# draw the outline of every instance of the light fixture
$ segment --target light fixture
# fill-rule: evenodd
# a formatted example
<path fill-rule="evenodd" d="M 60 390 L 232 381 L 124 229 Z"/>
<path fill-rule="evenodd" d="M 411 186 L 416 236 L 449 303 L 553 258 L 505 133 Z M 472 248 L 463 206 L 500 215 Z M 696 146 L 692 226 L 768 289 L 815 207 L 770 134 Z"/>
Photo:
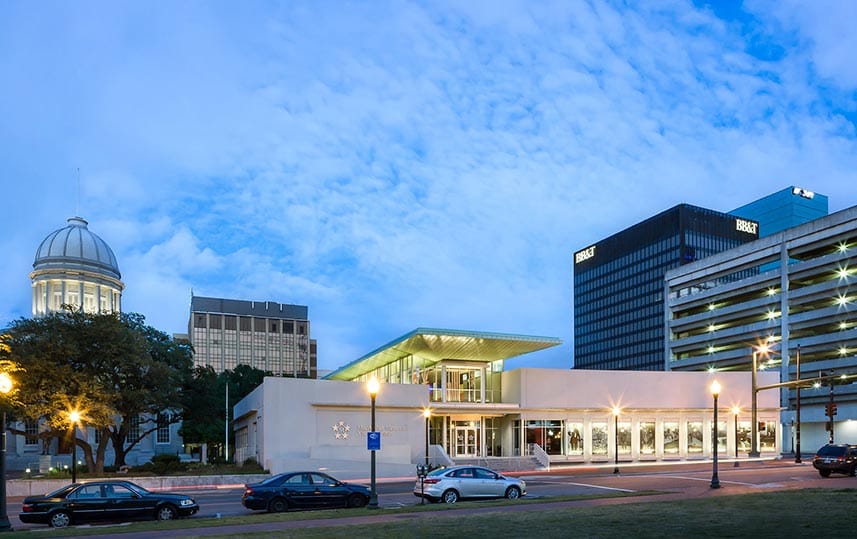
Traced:
<path fill-rule="evenodd" d="M 713 345 L 709 345 L 708 349 L 707 349 L 709 354 L 713 354 L 715 352 L 715 348 Z"/>
<path fill-rule="evenodd" d="M 773 310 L 769 310 L 766 315 L 769 320 L 776 318 L 778 316 L 778 312 Z"/>
<path fill-rule="evenodd" d="M 836 302 L 839 306 L 843 306 L 849 303 L 849 299 L 847 295 L 840 295 L 836 298 Z"/>
<path fill-rule="evenodd" d="M 847 348 L 844 346 L 843 346 L 838 349 L 839 354 L 843 356 L 847 354 L 848 352 Z"/>
<path fill-rule="evenodd" d="M 716 325 L 712 323 L 707 326 L 707 330 L 710 332 L 714 332 L 716 329 Z"/>
<path fill-rule="evenodd" d="M 772 287 L 767 289 L 767 294 L 768 296 L 772 296 L 776 294 L 777 292 L 775 288 Z"/>
<path fill-rule="evenodd" d="M 843 253 L 848 251 L 848 247 L 847 243 L 843 242 L 842 242 L 838 244 L 837 248 L 840 253 Z"/>
<path fill-rule="evenodd" d="M 716 372 L 716 368 L 714 366 L 710 366 L 708 369 L 709 374 L 710 373 L 714 373 Z"/>
<path fill-rule="evenodd" d="M 844 330 L 847 329 L 847 322 L 843 321 L 839 323 L 839 328 L 840 330 Z"/>
<path fill-rule="evenodd" d="M 716 307 L 715 308 L 715 304 L 712 303 L 708 305 L 708 309 L 709 311 L 713 311 Z"/>
<path fill-rule="evenodd" d="M 836 270 L 836 273 L 840 279 L 846 278 L 849 274 L 850 273 L 847 267 L 841 267 Z"/>

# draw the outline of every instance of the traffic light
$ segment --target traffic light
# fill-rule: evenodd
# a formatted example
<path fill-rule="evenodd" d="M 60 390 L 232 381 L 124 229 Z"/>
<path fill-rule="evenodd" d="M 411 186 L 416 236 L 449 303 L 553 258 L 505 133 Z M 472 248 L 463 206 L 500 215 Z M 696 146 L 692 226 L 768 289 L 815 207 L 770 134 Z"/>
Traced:
<path fill-rule="evenodd" d="M 836 415 L 837 413 L 837 404 L 835 403 L 828 403 L 826 406 L 826 414 L 828 417 L 832 417 Z"/>

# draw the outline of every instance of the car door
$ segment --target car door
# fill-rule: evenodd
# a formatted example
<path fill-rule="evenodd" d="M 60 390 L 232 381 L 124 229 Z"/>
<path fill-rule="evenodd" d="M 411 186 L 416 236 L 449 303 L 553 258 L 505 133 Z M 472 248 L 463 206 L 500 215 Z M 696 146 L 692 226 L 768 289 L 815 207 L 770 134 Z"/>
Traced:
<path fill-rule="evenodd" d="M 319 473 L 311 473 L 310 478 L 315 489 L 313 493 L 315 502 L 317 506 L 326 507 L 340 507 L 346 505 L 346 499 L 350 492 L 346 487 L 332 477 Z"/>
<path fill-rule="evenodd" d="M 153 516 L 155 503 L 153 499 L 144 497 L 134 492 L 127 487 L 121 484 L 104 484 L 104 494 L 107 500 L 109 509 L 119 518 L 124 520 L 137 519 Z"/>
<path fill-rule="evenodd" d="M 92 484 L 85 484 L 68 494 L 66 498 L 68 508 L 76 521 L 90 521 L 105 520 L 111 517 L 107 502 L 102 493 L 102 484 L 94 483 Z"/>
<path fill-rule="evenodd" d="M 478 489 L 478 496 L 483 497 L 502 497 L 505 493 L 504 482 L 497 479 L 498 475 L 493 471 L 483 468 L 474 468 L 475 480 L 474 479 L 475 488 Z"/>
<path fill-rule="evenodd" d="M 467 467 L 453 472 L 459 494 L 464 498 L 478 496 L 479 490 L 473 468 Z"/>
<path fill-rule="evenodd" d="M 314 489 L 309 477 L 309 473 L 300 473 L 292 476 L 285 480 L 280 491 L 290 504 L 298 508 L 312 507 L 314 503 L 313 499 Z"/>

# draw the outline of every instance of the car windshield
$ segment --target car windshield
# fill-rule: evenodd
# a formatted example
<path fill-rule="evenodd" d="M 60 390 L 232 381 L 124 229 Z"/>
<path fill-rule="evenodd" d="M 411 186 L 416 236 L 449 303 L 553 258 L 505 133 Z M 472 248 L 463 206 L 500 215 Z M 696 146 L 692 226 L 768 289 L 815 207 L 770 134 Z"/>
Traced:
<path fill-rule="evenodd" d="M 821 456 L 839 456 L 845 454 L 845 446 L 834 446 L 828 445 L 820 448 L 817 454 Z"/>
<path fill-rule="evenodd" d="M 127 487 L 131 490 L 140 495 L 144 496 L 150 494 L 150 492 L 144 488 L 134 483 L 128 482 L 120 483 Z"/>

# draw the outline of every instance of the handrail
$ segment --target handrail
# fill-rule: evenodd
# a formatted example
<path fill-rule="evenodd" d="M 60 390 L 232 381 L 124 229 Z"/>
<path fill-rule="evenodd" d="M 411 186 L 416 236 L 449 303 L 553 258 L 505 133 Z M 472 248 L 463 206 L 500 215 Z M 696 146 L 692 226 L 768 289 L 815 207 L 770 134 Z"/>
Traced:
<path fill-rule="evenodd" d="M 545 452 L 539 444 L 533 443 L 530 446 L 530 453 L 545 469 L 550 470 L 550 459 L 549 455 Z"/>

